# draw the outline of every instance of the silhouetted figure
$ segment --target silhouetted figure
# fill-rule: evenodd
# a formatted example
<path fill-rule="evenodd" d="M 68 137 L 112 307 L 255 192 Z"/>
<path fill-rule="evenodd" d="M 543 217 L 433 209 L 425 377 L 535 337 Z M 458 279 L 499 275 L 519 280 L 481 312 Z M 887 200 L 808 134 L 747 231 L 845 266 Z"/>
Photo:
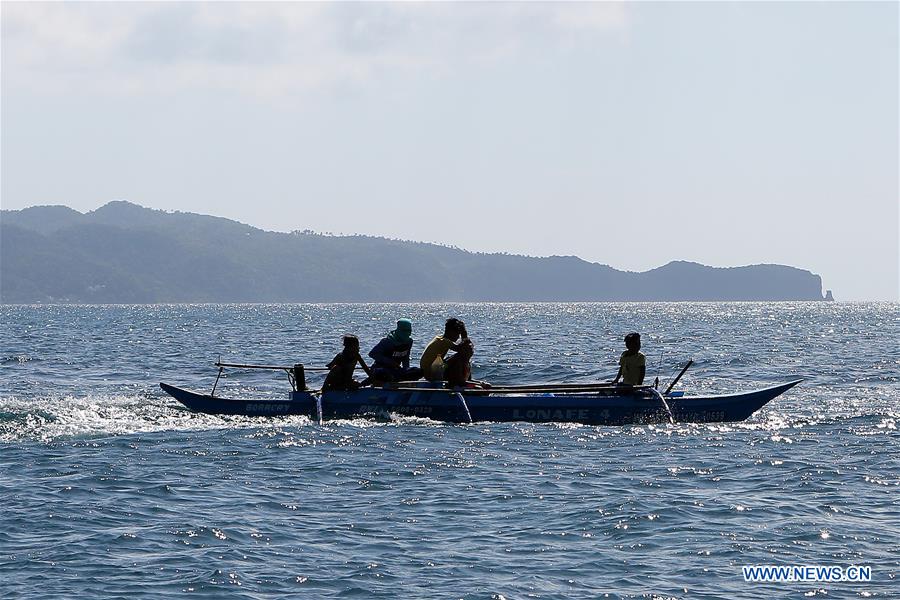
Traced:
<path fill-rule="evenodd" d="M 619 362 L 619 370 L 615 378 L 612 383 L 616 385 L 621 377 L 623 384 L 628 385 L 637 386 L 642 385 L 646 372 L 646 360 L 645 355 L 640 352 L 641 346 L 640 333 L 633 332 L 626 335 L 624 339 L 627 350 L 622 353 Z"/>
<path fill-rule="evenodd" d="M 361 365 L 366 374 L 371 376 L 370 370 L 360 355 L 358 337 L 346 334 L 343 338 L 343 350 L 325 367 L 330 368 L 322 387 L 322 391 L 339 390 L 351 390 L 359 388 L 361 384 L 352 377 L 357 364 Z"/>
<path fill-rule="evenodd" d="M 404 318 L 398 320 L 396 329 L 392 331 L 384 338 L 369 352 L 369 356 L 375 361 L 372 367 L 372 377 L 383 382 L 390 382 L 406 380 L 418 380 L 422 375 L 422 370 L 417 367 L 410 368 L 410 352 L 413 342 L 411 335 L 412 331 L 412 324 L 410 320 Z"/>
<path fill-rule="evenodd" d="M 451 318 L 446 321 L 444 334 L 435 337 L 427 346 L 420 360 L 420 366 L 426 379 L 435 382 L 444 380 L 446 364 L 445 358 L 449 350 L 459 352 L 462 345 L 468 338 L 467 332 L 463 322 L 455 318 Z M 456 342 L 462 338 L 462 342 Z"/>
<path fill-rule="evenodd" d="M 467 337 L 458 346 L 456 353 L 446 360 L 444 370 L 444 376 L 447 382 L 448 388 L 465 387 L 471 378 L 471 359 L 474 353 L 474 345 Z"/>

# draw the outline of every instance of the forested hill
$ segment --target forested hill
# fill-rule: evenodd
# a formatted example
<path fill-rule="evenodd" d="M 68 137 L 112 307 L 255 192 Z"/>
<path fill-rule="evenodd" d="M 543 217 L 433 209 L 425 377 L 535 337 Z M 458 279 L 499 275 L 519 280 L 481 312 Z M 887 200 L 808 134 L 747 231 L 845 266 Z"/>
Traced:
<path fill-rule="evenodd" d="M 149 209 L 118 200 L 86 214 L 61 206 L 41 206 L 0 213 L 0 300 L 4 303 L 306 302 L 443 301 L 772 300 L 822 300 L 822 278 L 808 271 L 781 265 L 758 265 L 730 268 L 715 268 L 678 260 L 644 273 L 625 272 L 574 257 L 539 258 L 501 254 L 481 254 L 437 245 L 364 236 L 332 236 L 309 233 L 271 233 L 224 218 Z"/>

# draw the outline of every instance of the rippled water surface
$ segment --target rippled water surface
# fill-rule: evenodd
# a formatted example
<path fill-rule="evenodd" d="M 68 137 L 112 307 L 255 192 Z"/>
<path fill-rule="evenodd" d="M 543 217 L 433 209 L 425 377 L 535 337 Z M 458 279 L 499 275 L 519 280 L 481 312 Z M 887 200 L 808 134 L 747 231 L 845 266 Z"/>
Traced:
<path fill-rule="evenodd" d="M 898 597 L 900 569 L 900 305 L 882 303 L 617 304 L 2 306 L 0 316 L 0 597 L 132 596 L 279 597 L 567 598 Z M 594 381 L 614 375 L 623 333 L 642 331 L 649 375 L 667 381 L 689 357 L 696 361 L 680 385 L 685 391 L 726 392 L 764 387 L 800 376 L 806 381 L 741 424 L 605 427 L 495 423 L 448 425 L 408 417 L 385 422 L 358 420 L 315 425 L 305 418 L 217 417 L 190 413 L 159 391 L 159 381 L 207 391 L 215 378 L 214 361 L 322 365 L 338 351 L 343 332 L 356 333 L 370 348 L 400 315 L 413 318 L 418 353 L 449 315 L 464 318 L 476 343 L 474 377 L 498 383 Z M 870 565 L 870 583 L 744 583 L 741 565 Z M 278 372 L 234 371 L 218 385 L 223 396 L 282 398 L 289 385 Z"/>

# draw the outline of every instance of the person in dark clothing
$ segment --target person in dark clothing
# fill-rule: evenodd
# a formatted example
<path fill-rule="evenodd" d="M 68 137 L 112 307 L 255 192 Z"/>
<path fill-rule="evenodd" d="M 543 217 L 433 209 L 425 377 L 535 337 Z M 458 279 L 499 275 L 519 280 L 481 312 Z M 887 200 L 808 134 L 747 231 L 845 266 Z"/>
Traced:
<path fill-rule="evenodd" d="M 471 378 L 471 359 L 474 353 L 474 346 L 470 339 L 467 338 L 458 344 L 456 353 L 445 361 L 444 376 L 447 382 L 447 386 L 452 388 L 461 387 L 465 387 Z"/>
<path fill-rule="evenodd" d="M 343 350 L 325 367 L 330 368 L 322 387 L 322 391 L 338 390 L 345 391 L 360 388 L 360 383 L 353 379 L 353 374 L 357 364 L 361 365 L 366 374 L 371 376 L 371 371 L 360 355 L 358 337 L 346 334 L 343 338 Z"/>
<path fill-rule="evenodd" d="M 369 352 L 369 356 L 375 361 L 372 367 L 372 377 L 378 381 L 387 382 L 392 382 L 404 380 L 416 380 L 422 377 L 422 370 L 417 367 L 410 368 L 410 352 L 413 342 L 411 335 L 412 331 L 412 324 L 410 320 L 405 318 L 397 321 L 397 327 L 384 338 Z"/>
<path fill-rule="evenodd" d="M 456 352 L 445 361 L 444 376 L 448 388 L 478 388 L 487 389 L 493 387 L 488 382 L 475 380 L 471 379 L 471 360 L 474 354 L 474 345 L 470 338 L 466 338 L 459 343 Z"/>

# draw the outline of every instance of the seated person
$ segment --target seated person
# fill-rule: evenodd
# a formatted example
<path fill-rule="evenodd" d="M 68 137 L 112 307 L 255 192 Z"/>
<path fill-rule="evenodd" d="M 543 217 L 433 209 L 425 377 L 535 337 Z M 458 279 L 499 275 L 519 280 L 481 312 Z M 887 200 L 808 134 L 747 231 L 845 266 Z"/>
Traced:
<path fill-rule="evenodd" d="M 645 355 L 640 352 L 641 346 L 640 333 L 633 332 L 626 335 L 624 339 L 627 350 L 622 353 L 619 362 L 620 368 L 615 378 L 612 383 L 616 385 L 621 377 L 623 385 L 642 386 L 646 371 L 646 360 Z"/>
<path fill-rule="evenodd" d="M 359 352 L 359 341 L 357 337 L 352 335 L 344 335 L 343 340 L 343 350 L 325 367 L 330 368 L 322 387 L 322 391 L 338 390 L 345 391 L 359 388 L 361 384 L 353 379 L 353 373 L 357 364 L 360 364 L 368 376 L 372 374 Z"/>
<path fill-rule="evenodd" d="M 474 344 L 466 337 L 458 346 L 455 354 L 448 359 L 444 364 L 444 369 L 443 373 L 449 387 L 453 388 L 466 387 L 471 377 L 471 359 L 474 353 Z"/>
<path fill-rule="evenodd" d="M 468 338 L 464 323 L 456 318 L 451 318 L 446 321 L 443 336 L 436 336 L 427 346 L 420 360 L 420 366 L 426 379 L 435 382 L 444 381 L 445 358 L 448 351 L 459 352 L 462 345 Z M 461 336 L 462 342 L 458 343 Z"/>
<path fill-rule="evenodd" d="M 410 368 L 410 352 L 413 342 L 411 337 L 412 325 L 410 319 L 399 319 L 397 323 L 397 327 L 384 338 L 369 352 L 369 356 L 375 361 L 372 367 L 372 377 L 378 381 L 391 382 L 406 380 L 416 380 L 422 377 L 422 370 L 417 367 Z"/>

